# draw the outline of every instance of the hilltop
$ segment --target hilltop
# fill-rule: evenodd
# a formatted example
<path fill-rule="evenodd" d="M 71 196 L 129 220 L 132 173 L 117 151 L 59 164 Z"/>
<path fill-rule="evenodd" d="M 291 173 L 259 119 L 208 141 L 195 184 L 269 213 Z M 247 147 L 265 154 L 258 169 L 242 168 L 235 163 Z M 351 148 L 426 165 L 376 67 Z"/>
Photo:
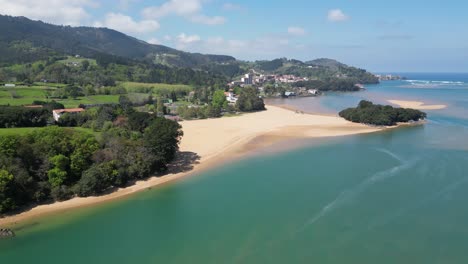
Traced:
<path fill-rule="evenodd" d="M 210 63 L 226 63 L 235 61 L 235 57 L 220 55 L 207 55 L 184 52 L 161 45 L 153 45 L 111 29 L 105 28 L 61 26 L 31 20 L 25 17 L 13 17 L 0 15 L 0 64 L 33 62 L 39 60 L 44 60 L 51 56 L 58 55 L 73 55 L 78 54 L 84 57 L 94 58 L 103 54 L 111 55 L 134 60 L 143 60 L 155 63 L 171 66 L 197 68 Z"/>
<path fill-rule="evenodd" d="M 354 81 L 355 83 L 370 84 L 374 84 L 379 82 L 378 78 L 365 70 L 350 66 L 347 65 L 332 59 L 321 58 L 305 62 L 295 59 L 279 58 L 269 61 L 264 60 L 262 61 L 257 61 L 251 64 L 251 67 L 260 72 L 270 74 L 274 74 L 295 75 L 301 77 L 306 77 L 310 79 L 321 80 L 327 80 L 339 78 L 340 79 L 346 79 Z"/>

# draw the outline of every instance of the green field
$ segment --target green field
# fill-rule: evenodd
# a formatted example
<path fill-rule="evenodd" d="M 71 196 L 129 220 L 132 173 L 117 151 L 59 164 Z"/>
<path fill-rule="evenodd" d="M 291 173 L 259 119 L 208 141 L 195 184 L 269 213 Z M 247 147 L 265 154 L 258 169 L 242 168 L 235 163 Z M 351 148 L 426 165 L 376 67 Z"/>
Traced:
<path fill-rule="evenodd" d="M 65 107 L 66 108 L 75 108 L 79 106 L 81 104 L 95 104 L 114 103 L 118 103 L 119 95 L 93 95 L 95 96 L 79 97 L 76 99 L 62 99 L 56 100 L 57 102 L 62 103 Z"/>
<path fill-rule="evenodd" d="M 57 88 L 47 86 L 46 84 L 43 85 L 26 86 L 8 87 L 0 87 L 0 105 L 11 105 L 13 106 L 28 105 L 32 104 L 34 100 L 44 101 L 48 101 L 47 97 L 51 92 Z M 54 100 L 63 104 L 67 108 L 73 108 L 77 107 L 81 104 L 91 104 L 114 103 L 118 103 L 119 95 L 94 95 L 92 96 L 83 97 L 79 97 L 76 99 L 69 98 L 67 99 L 54 99 Z M 55 87 L 58 84 L 54 84 Z"/>
<path fill-rule="evenodd" d="M 81 104 L 93 104 L 118 103 L 119 95 L 97 95 L 77 97 L 76 99 L 69 98 L 67 99 L 50 99 L 51 94 L 57 89 L 66 85 L 63 84 L 46 83 L 35 83 L 33 86 L 0 87 L 0 105 L 10 105 L 14 106 L 29 105 L 33 103 L 33 101 L 46 101 L 54 100 L 62 104 L 67 108 L 73 108 L 77 107 Z M 124 88 L 128 92 L 127 96 L 133 101 L 137 102 L 146 99 L 150 94 L 155 95 L 168 96 L 171 92 L 175 92 L 179 94 L 187 94 L 194 89 L 193 87 L 188 85 L 181 85 L 154 83 L 121 82 L 117 85 Z"/>
<path fill-rule="evenodd" d="M 125 82 L 121 82 L 117 85 L 126 89 L 128 93 L 147 93 L 151 92 L 155 94 L 165 94 L 169 93 L 173 91 L 178 92 L 184 92 L 188 93 L 193 90 L 193 87 L 189 85 L 172 84 L 152 83 L 147 83 Z"/>
<path fill-rule="evenodd" d="M 27 127 L 25 128 L 0 128 L 0 136 L 17 135 L 24 135 L 29 133 L 35 130 L 42 129 L 41 127 Z M 95 135 L 97 136 L 100 135 L 100 132 L 96 132 L 91 129 L 87 128 L 75 127 L 73 128 L 68 128 L 76 131 L 83 132 Z"/>

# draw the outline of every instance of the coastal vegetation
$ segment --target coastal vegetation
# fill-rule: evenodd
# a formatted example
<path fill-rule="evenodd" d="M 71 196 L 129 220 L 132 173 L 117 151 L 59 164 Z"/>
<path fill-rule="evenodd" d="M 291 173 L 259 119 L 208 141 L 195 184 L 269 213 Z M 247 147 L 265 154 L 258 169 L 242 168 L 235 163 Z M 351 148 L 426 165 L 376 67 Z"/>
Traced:
<path fill-rule="evenodd" d="M 95 112 L 94 120 L 90 121 L 95 126 L 100 126 L 101 136 L 83 130 L 51 126 L 34 130 L 21 135 L 6 135 L 0 136 L 0 213 L 4 213 L 27 205 L 64 200 L 77 196 L 83 197 L 102 193 L 111 188 L 125 186 L 134 180 L 146 178 L 156 173 L 165 171 L 168 165 L 175 157 L 179 142 L 183 134 L 180 126 L 177 122 L 145 113 L 140 113 L 130 110 L 126 111 L 120 106 L 113 107 L 102 107 Z"/>
<path fill-rule="evenodd" d="M 265 110 L 265 105 L 263 99 L 259 97 L 258 93 L 256 89 L 252 87 L 245 87 L 241 92 L 238 100 L 236 104 L 237 108 L 241 111 L 244 112 L 248 112 Z"/>
<path fill-rule="evenodd" d="M 418 121 L 426 118 L 426 113 L 418 110 L 407 108 L 395 108 L 389 105 L 382 105 L 374 104 L 370 101 L 362 100 L 356 108 L 349 108 L 344 110 L 339 113 L 339 115 L 347 120 L 357 123 L 361 123 L 365 124 L 381 126 L 392 126 L 398 123 L 404 123 L 414 121 Z"/>
<path fill-rule="evenodd" d="M 319 91 L 341 91 L 345 92 L 358 91 L 362 89 L 356 86 L 356 80 L 342 79 L 331 78 L 326 80 L 317 80 L 301 81 L 293 84 L 292 87 L 304 87 L 308 89 L 315 89 Z"/>

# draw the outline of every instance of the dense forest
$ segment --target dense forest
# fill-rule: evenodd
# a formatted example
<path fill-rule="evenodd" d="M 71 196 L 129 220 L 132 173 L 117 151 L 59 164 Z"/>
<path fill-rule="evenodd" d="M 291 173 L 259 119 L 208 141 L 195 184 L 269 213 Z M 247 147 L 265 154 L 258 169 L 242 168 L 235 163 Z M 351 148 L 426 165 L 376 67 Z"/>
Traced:
<path fill-rule="evenodd" d="M 145 113 L 135 112 L 131 108 L 125 109 L 120 106 L 109 106 L 96 109 L 87 116 L 95 125 L 100 127 L 101 134 L 94 134 L 75 129 L 52 126 L 35 130 L 28 134 L 20 136 L 0 136 L 0 213 L 4 213 L 26 205 L 66 199 L 76 196 L 87 196 L 100 194 L 111 188 L 124 186 L 133 180 L 145 178 L 165 170 L 167 166 L 174 158 L 182 135 L 181 127 L 177 122 Z"/>
<path fill-rule="evenodd" d="M 382 105 L 374 104 L 369 101 L 362 100 L 356 108 L 349 108 L 344 110 L 339 113 L 339 115 L 347 120 L 358 123 L 381 126 L 392 126 L 398 123 L 404 123 L 413 121 L 417 121 L 425 119 L 427 115 L 423 112 L 418 110 L 405 108 L 395 108 L 391 106 L 387 105 L 386 106 Z"/>
<path fill-rule="evenodd" d="M 45 60 L 51 56 L 69 54 L 80 54 L 81 56 L 93 58 L 101 54 L 106 54 L 131 59 L 141 60 L 178 67 L 198 68 L 203 65 L 209 64 L 226 63 L 236 61 L 234 57 L 221 55 L 207 55 L 184 52 L 160 45 L 153 45 L 126 35 L 117 31 L 105 28 L 58 26 L 38 21 L 34 21 L 24 17 L 13 17 L 0 15 L 0 63 L 24 63 Z"/>

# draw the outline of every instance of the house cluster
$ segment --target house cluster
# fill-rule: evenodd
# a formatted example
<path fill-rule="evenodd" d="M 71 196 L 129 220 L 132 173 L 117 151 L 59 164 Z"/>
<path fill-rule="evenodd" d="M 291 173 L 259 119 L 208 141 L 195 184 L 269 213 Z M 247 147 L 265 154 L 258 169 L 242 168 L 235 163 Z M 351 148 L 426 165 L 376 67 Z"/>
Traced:
<path fill-rule="evenodd" d="M 318 90 L 316 89 L 310 89 L 303 87 L 297 87 L 299 88 L 296 88 L 292 91 L 286 91 L 284 94 L 285 97 L 301 96 L 303 97 L 312 96 L 316 96 L 320 94 Z"/>
<path fill-rule="evenodd" d="M 381 81 L 387 81 L 400 80 L 404 79 L 403 77 L 396 75 L 386 74 L 388 75 L 375 75 L 375 77 L 376 77 Z"/>
<path fill-rule="evenodd" d="M 240 79 L 240 81 L 234 81 L 230 83 L 229 82 L 229 86 L 241 86 L 241 87 L 249 85 L 261 85 L 265 83 L 265 82 L 284 83 L 294 83 L 302 81 L 308 81 L 309 79 L 304 77 L 300 77 L 293 75 L 283 75 L 277 74 L 269 75 L 259 74 L 254 71 L 251 71 L 253 72 L 243 75 L 245 76 Z"/>

